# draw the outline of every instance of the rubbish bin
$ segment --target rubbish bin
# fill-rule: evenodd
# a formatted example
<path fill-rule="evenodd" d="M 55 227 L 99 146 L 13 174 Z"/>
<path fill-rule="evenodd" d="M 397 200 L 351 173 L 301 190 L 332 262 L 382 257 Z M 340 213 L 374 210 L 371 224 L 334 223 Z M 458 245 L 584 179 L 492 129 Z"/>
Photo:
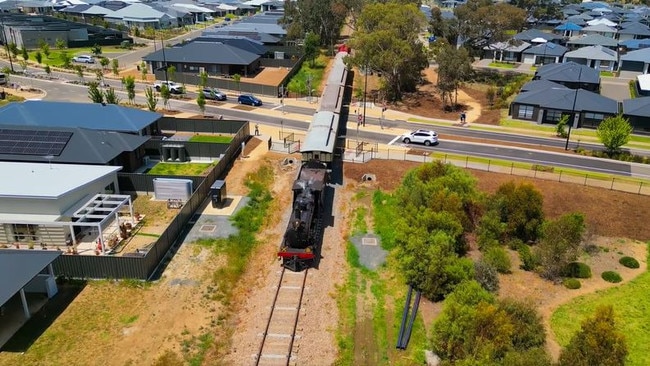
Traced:
<path fill-rule="evenodd" d="M 215 180 L 213 184 L 211 185 L 210 190 L 211 203 L 213 208 L 221 207 L 225 204 L 227 195 L 226 192 L 226 182 L 223 180 Z"/>

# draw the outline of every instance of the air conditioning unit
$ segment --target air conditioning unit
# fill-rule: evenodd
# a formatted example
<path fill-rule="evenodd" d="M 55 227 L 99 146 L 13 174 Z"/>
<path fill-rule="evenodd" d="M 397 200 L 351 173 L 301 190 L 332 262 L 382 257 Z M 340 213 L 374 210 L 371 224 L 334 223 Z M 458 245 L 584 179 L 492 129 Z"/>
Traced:
<path fill-rule="evenodd" d="M 148 166 L 150 162 L 150 158 L 149 156 L 145 156 L 144 158 L 143 156 L 142 163 L 144 166 Z"/>

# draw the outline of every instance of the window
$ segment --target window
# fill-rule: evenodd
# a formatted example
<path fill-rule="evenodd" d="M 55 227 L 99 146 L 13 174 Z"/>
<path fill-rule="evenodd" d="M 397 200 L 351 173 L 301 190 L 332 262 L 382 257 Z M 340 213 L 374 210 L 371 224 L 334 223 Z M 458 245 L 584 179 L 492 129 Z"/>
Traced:
<path fill-rule="evenodd" d="M 591 113 L 587 112 L 583 114 L 585 119 L 597 120 L 602 121 L 604 118 L 604 114 L 596 113 Z"/>
<path fill-rule="evenodd" d="M 546 121 L 549 122 L 559 122 L 560 118 L 561 120 L 562 112 L 558 110 L 547 110 L 546 113 Z"/>
<path fill-rule="evenodd" d="M 532 119 L 533 115 L 534 107 L 529 105 L 519 105 L 518 114 L 517 118 L 524 119 Z"/>

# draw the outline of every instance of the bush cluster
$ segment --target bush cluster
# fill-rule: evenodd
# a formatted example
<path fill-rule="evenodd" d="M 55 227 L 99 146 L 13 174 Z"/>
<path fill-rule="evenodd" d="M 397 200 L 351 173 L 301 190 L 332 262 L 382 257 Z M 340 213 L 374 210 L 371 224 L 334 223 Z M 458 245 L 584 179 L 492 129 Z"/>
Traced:
<path fill-rule="evenodd" d="M 509 256 L 505 249 L 499 246 L 493 246 L 486 251 L 483 256 L 483 259 L 485 262 L 493 267 L 500 273 L 506 274 L 511 272 L 511 261 Z"/>
<path fill-rule="evenodd" d="M 578 278 L 582 279 L 591 278 L 592 275 L 590 267 L 587 264 L 579 262 L 571 262 L 566 267 L 564 275 L 571 278 Z"/>
<path fill-rule="evenodd" d="M 581 286 L 581 284 L 579 280 L 574 278 L 568 278 L 563 281 L 563 285 L 568 289 L 579 289 Z"/>
<path fill-rule="evenodd" d="M 613 271 L 606 271 L 602 273 L 601 277 L 606 281 L 612 283 L 618 283 L 622 281 L 622 277 L 617 272 Z"/>
<path fill-rule="evenodd" d="M 521 263 L 520 268 L 526 271 L 533 271 L 539 264 L 539 258 L 532 251 L 528 245 L 523 245 L 519 247 L 518 252 Z"/>
<path fill-rule="evenodd" d="M 474 270 L 475 280 L 486 290 L 490 292 L 495 293 L 499 290 L 499 279 L 497 270 L 491 265 L 482 260 L 480 260 L 474 263 Z"/>
<path fill-rule="evenodd" d="M 635 269 L 640 267 L 639 263 L 635 258 L 627 256 L 623 256 L 625 257 L 620 258 L 619 263 L 625 267 Z"/>

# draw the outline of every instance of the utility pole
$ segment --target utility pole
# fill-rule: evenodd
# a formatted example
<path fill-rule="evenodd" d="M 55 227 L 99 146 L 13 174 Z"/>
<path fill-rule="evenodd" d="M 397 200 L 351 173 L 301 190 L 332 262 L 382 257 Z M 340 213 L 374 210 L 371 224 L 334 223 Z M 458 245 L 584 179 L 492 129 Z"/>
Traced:
<path fill-rule="evenodd" d="M 165 78 L 165 84 L 169 87 L 167 84 L 168 84 L 168 70 L 167 72 L 168 66 L 166 62 L 165 49 L 163 34 L 161 32 L 161 46 L 163 59 L 163 63 Z M 154 38 L 154 43 L 155 41 L 155 36 Z"/>
<path fill-rule="evenodd" d="M 366 121 L 366 108 L 367 100 L 366 102 L 367 90 L 368 75 L 369 69 L 368 64 L 366 61 L 365 70 L 365 74 L 364 89 L 364 93 L 363 104 L 364 102 L 363 109 L 363 116 L 362 123 L 363 127 L 365 127 Z"/>

